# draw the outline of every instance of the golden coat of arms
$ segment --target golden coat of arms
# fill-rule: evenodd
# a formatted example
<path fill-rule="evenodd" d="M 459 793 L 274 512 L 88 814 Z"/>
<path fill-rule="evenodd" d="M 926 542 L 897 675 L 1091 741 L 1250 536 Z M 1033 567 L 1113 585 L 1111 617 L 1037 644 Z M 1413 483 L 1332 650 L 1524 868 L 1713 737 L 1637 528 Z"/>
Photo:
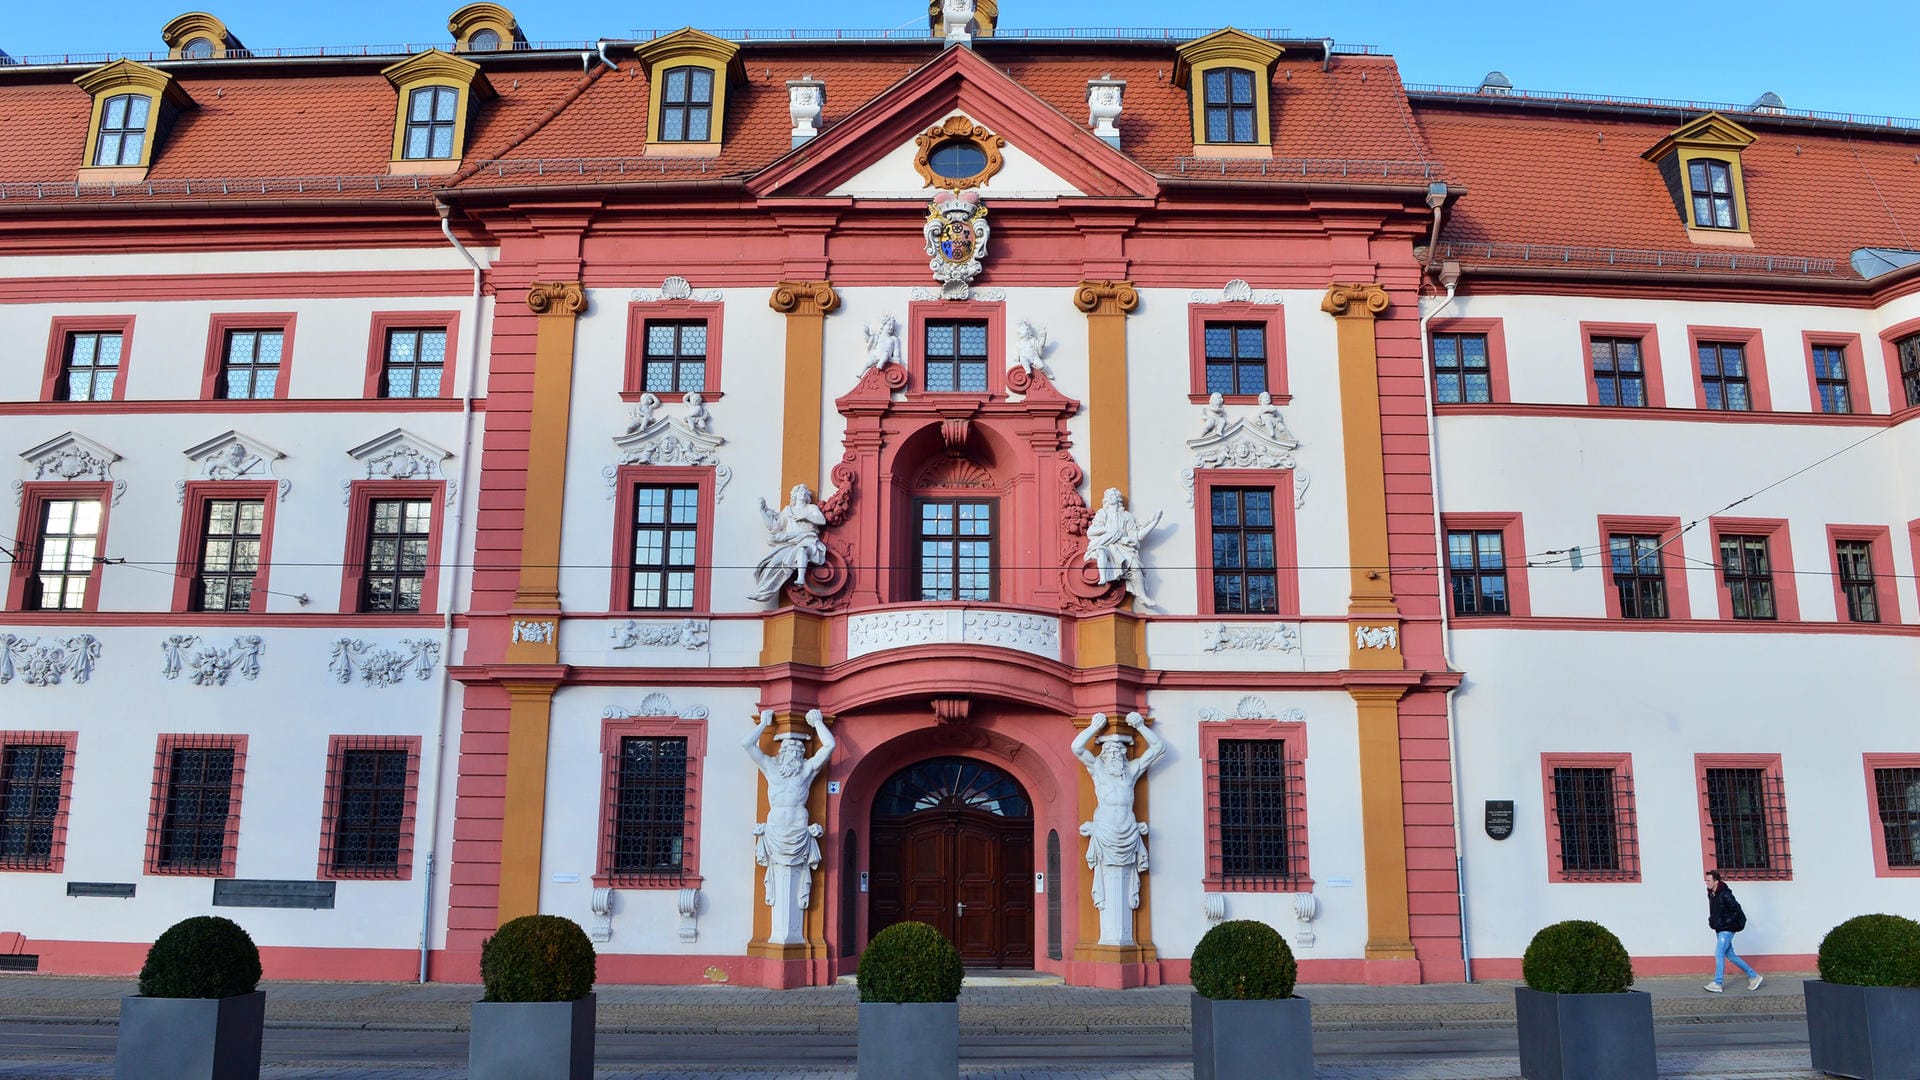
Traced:
<path fill-rule="evenodd" d="M 923 229 L 930 269 L 946 298 L 963 299 L 969 294 L 971 282 L 982 270 L 981 260 L 986 256 L 990 228 L 986 219 L 988 211 L 975 190 L 958 192 L 940 191 L 933 197 Z"/>

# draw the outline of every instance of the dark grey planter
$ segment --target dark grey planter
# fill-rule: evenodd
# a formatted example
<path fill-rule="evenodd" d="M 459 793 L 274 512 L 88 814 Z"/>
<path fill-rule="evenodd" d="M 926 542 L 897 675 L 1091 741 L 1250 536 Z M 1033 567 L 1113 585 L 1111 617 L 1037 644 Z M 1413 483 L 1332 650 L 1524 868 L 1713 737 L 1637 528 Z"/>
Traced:
<path fill-rule="evenodd" d="M 1653 1080 L 1657 1077 L 1651 996 L 1637 990 L 1614 994 L 1562 994 L 1538 992 L 1523 986 L 1515 986 L 1521 1076 L 1528 1080 Z"/>
<path fill-rule="evenodd" d="M 596 995 L 590 994 L 576 1001 L 551 1003 L 512 1003 L 478 1002 L 471 1006 L 469 1053 L 469 1080 L 593 1080 Z"/>
<path fill-rule="evenodd" d="M 859 1080 L 955 1080 L 958 1076 L 958 1004 L 954 1002 L 936 1003 L 861 1003 L 858 1007 L 858 1037 L 857 1064 Z"/>
<path fill-rule="evenodd" d="M 1855 986 L 1808 979 L 1803 984 L 1812 1067 L 1824 1074 L 1868 1080 L 1920 1080 L 1920 988 Z"/>
<path fill-rule="evenodd" d="M 1193 992 L 1191 999 L 1194 1080 L 1235 1080 L 1258 1077 L 1267 1080 L 1312 1080 L 1314 1073 L 1310 1000 L 1298 997 L 1273 1000 L 1214 1000 Z"/>
<path fill-rule="evenodd" d="M 257 1080 L 260 1070 L 265 991 L 218 999 L 159 998 L 131 995 L 122 998 L 117 1038 L 114 1075 L 117 1080 Z"/>

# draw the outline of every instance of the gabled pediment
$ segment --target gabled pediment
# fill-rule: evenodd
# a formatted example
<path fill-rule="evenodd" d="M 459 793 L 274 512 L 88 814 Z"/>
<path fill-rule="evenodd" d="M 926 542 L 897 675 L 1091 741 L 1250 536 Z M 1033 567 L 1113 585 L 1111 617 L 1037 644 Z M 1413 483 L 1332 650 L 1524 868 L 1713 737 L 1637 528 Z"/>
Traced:
<path fill-rule="evenodd" d="M 1050 194 L 1150 198 L 1159 191 L 1154 177 L 1131 159 L 1023 87 L 970 48 L 948 48 L 941 55 L 751 178 L 748 188 L 761 198 L 822 196 L 866 185 L 880 175 L 897 175 L 885 162 L 903 159 L 915 186 L 899 194 L 926 199 L 936 190 L 910 166 L 918 147 L 915 138 L 956 115 L 967 117 L 1005 141 L 1008 166 L 981 188 L 986 197 L 1018 192 L 1012 178 L 1015 160 L 1034 167 L 1018 188 L 1053 188 Z"/>
<path fill-rule="evenodd" d="M 617 454 L 613 463 L 602 470 L 609 500 L 615 496 L 620 466 L 640 465 L 710 467 L 714 469 L 716 502 L 721 501 L 732 476 L 732 469 L 722 462 L 716 451 L 727 441 L 711 432 L 710 421 L 696 425 L 671 416 L 654 416 L 657 400 L 650 403 L 645 401 L 635 409 L 633 420 L 626 432 L 612 439 Z"/>
<path fill-rule="evenodd" d="M 1679 147 L 1702 149 L 1718 149 L 1738 153 L 1757 140 L 1756 134 L 1742 125 L 1717 112 L 1709 112 L 1674 130 L 1642 155 L 1646 160 L 1657 162 Z"/>
<path fill-rule="evenodd" d="M 275 476 L 276 463 L 286 457 L 285 453 L 257 439 L 234 430 L 230 430 L 183 451 L 198 479 L 214 481 L 264 481 L 276 483 L 279 498 L 284 499 L 290 488 L 290 481 Z M 187 480 L 180 480 L 175 486 L 183 503 Z"/>
<path fill-rule="evenodd" d="M 397 428 L 346 452 L 365 467 L 365 479 L 435 480 L 444 478 L 442 463 L 453 458 L 453 453 L 403 428 Z"/>
<path fill-rule="evenodd" d="M 116 505 L 125 492 L 126 483 L 113 477 L 111 471 L 113 465 L 123 459 L 120 454 L 90 439 L 72 432 L 68 432 L 19 453 L 24 462 L 22 480 L 14 482 L 16 504 L 21 500 L 23 485 L 28 482 L 90 481 L 113 483 L 113 501 Z"/>

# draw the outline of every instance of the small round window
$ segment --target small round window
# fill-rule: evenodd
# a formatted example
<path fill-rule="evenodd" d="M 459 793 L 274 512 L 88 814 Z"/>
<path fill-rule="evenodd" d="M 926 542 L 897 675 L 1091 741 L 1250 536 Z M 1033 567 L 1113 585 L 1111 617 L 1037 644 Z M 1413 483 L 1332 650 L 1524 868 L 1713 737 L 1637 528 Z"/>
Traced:
<path fill-rule="evenodd" d="M 181 49 L 181 57 L 187 59 L 202 59 L 211 58 L 214 53 L 214 42 L 204 37 L 197 37 L 184 44 Z"/>
<path fill-rule="evenodd" d="M 468 46 L 470 51 L 496 51 L 500 48 L 501 42 L 500 36 L 496 31 L 489 29 L 484 29 L 476 32 L 470 36 Z"/>
<path fill-rule="evenodd" d="M 975 142 L 964 139 L 949 139 L 936 145 L 928 156 L 929 167 L 935 175 L 951 180 L 962 180 L 976 176 L 986 169 L 988 160 L 984 149 Z"/>

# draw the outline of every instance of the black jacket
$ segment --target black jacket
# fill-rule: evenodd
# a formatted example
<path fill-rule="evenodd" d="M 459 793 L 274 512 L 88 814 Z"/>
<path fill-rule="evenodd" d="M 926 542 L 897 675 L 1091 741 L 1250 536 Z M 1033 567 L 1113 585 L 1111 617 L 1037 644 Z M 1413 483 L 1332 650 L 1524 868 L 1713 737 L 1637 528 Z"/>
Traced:
<path fill-rule="evenodd" d="M 1709 906 L 1709 925 L 1715 932 L 1744 930 L 1746 923 L 1744 912 L 1730 888 L 1723 881 L 1717 889 L 1708 894 Z"/>

